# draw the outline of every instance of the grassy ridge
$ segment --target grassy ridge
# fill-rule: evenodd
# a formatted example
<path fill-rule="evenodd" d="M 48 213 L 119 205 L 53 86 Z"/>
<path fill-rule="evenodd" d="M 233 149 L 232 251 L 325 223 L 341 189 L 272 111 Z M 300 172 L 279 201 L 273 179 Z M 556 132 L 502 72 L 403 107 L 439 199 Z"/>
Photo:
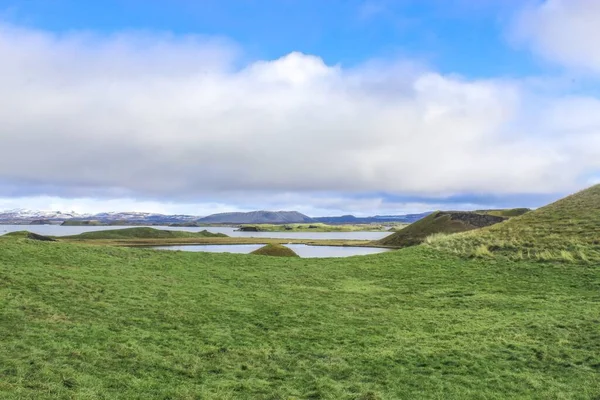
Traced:
<path fill-rule="evenodd" d="M 426 241 L 432 247 L 462 255 L 491 257 L 501 255 L 516 259 L 579 261 L 595 263 L 600 261 L 600 184 L 518 217 L 513 218 L 504 223 L 479 230 L 458 235 L 433 237 Z"/>
<path fill-rule="evenodd" d="M 146 227 L 136 227 L 130 228 L 87 232 L 76 235 L 60 237 L 66 239 L 78 240 L 125 239 L 177 239 L 182 238 L 215 237 L 228 237 L 227 235 L 220 233 L 212 233 L 205 230 L 198 232 L 193 232 L 169 230 L 162 230 Z"/>
<path fill-rule="evenodd" d="M 251 252 L 250 254 L 259 255 L 271 256 L 282 257 L 299 257 L 294 251 L 287 247 L 282 245 L 276 244 L 268 244 L 256 250 Z"/>
<path fill-rule="evenodd" d="M 486 224 L 497 223 L 503 221 L 501 217 L 493 216 L 479 215 L 474 213 L 460 212 L 447 212 L 437 211 L 393 234 L 373 243 L 380 245 L 401 248 L 421 244 L 429 235 L 441 233 L 450 234 L 476 229 Z"/>
<path fill-rule="evenodd" d="M 0 237 L 0 399 L 275 399 L 279 398 L 320 399 L 591 399 L 600 395 L 600 270 L 596 268 L 573 268 L 567 265 L 459 258 L 421 246 L 372 256 L 321 260 L 224 254 L 169 252 L 34 241 L 17 237 Z"/>

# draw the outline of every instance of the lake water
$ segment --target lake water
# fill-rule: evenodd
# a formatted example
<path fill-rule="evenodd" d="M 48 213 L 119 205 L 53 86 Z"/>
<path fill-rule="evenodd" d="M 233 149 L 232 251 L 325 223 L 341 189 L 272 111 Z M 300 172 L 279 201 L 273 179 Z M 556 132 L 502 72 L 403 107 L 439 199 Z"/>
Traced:
<path fill-rule="evenodd" d="M 390 251 L 389 249 L 362 247 L 317 246 L 312 246 L 300 244 L 290 244 L 285 246 L 291 249 L 303 258 L 347 257 L 351 256 L 375 254 Z M 176 250 L 196 252 L 208 252 L 231 253 L 236 253 L 247 254 L 264 246 L 260 245 L 197 245 L 175 246 L 162 246 L 152 247 L 153 249 L 162 250 Z"/>
<path fill-rule="evenodd" d="M 328 239 L 351 240 L 378 240 L 393 233 L 391 232 L 284 232 L 241 232 L 232 227 L 179 227 L 157 226 L 150 226 L 151 228 L 160 229 L 196 232 L 206 229 L 207 231 L 215 233 L 223 233 L 231 237 L 279 238 L 288 239 Z M 94 231 L 118 229 L 130 228 L 132 226 L 71 226 L 49 225 L 0 225 L 0 235 L 15 231 L 20 231 L 25 230 L 43 235 L 54 236 L 63 236 L 74 235 L 86 232 Z"/>

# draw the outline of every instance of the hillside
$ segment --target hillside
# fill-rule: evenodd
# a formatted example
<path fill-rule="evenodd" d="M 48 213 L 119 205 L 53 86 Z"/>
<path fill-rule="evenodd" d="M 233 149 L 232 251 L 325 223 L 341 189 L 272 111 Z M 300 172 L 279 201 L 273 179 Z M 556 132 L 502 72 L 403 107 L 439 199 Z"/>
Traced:
<path fill-rule="evenodd" d="M 250 254 L 257 255 L 271 256 L 282 257 L 299 257 L 294 251 L 287 247 L 282 245 L 276 244 L 268 244 L 260 248 L 251 252 Z"/>
<path fill-rule="evenodd" d="M 497 254 L 519 259 L 582 261 L 600 261 L 600 185 L 596 185 L 546 206 L 511 219 L 504 223 L 474 232 L 446 237 L 436 237 L 428 242 L 433 247 L 463 255 L 476 255 L 493 256 Z"/>
<path fill-rule="evenodd" d="M 463 232 L 503 222 L 505 218 L 491 215 L 480 214 L 472 212 L 438 211 L 374 243 L 378 245 L 394 247 L 406 247 L 421 244 L 429 235 L 442 233 L 449 234 Z"/>
<path fill-rule="evenodd" d="M 80 239 L 84 240 L 97 239 L 159 239 L 182 238 L 213 237 L 227 237 L 227 235 L 220 233 L 212 233 L 205 230 L 198 232 L 192 232 L 169 230 L 161 230 L 145 227 L 137 227 L 133 228 L 119 229 L 88 232 L 76 235 L 61 237 L 67 239 Z"/>
<path fill-rule="evenodd" d="M 313 219 L 305 215 L 295 211 L 255 211 L 251 212 L 239 212 L 221 213 L 210 215 L 206 217 L 198 219 L 197 222 L 207 224 L 259 224 L 263 223 L 267 224 L 304 223 L 313 222 Z"/>

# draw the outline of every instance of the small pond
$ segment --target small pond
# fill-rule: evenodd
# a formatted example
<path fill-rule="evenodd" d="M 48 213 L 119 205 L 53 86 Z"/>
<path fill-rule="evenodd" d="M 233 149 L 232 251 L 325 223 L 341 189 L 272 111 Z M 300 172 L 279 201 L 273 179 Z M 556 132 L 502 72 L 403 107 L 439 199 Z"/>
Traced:
<path fill-rule="evenodd" d="M 390 251 L 389 249 L 369 247 L 351 247 L 329 246 L 312 246 L 300 244 L 290 244 L 285 246 L 291 249 L 303 258 L 347 257 L 350 256 L 375 254 Z M 176 250 L 196 252 L 207 252 L 236 253 L 247 254 L 263 246 L 258 244 L 256 245 L 196 245 L 174 246 L 157 246 L 151 248 L 161 250 Z"/>

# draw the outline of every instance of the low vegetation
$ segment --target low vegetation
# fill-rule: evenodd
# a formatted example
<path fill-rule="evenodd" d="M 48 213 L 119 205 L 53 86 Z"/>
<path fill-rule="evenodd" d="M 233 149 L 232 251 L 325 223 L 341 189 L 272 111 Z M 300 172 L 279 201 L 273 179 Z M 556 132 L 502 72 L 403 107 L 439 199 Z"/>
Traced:
<path fill-rule="evenodd" d="M 0 399 L 292 399 L 592 399 L 600 395 L 600 272 L 599 268 L 573 268 L 569 263 L 544 263 L 476 258 L 469 260 L 422 246 L 370 256 L 335 259 L 280 258 L 230 254 L 171 252 L 31 240 L 23 236 L 0 236 Z"/>
<path fill-rule="evenodd" d="M 171 230 L 162 230 L 146 227 L 133 227 L 135 228 L 130 228 L 106 230 L 102 230 L 82 233 L 77 235 L 67 236 L 60 237 L 63 239 L 80 240 L 132 239 L 171 239 L 207 237 L 227 237 L 227 235 L 220 233 L 213 233 L 206 230 L 195 232 Z"/>
<path fill-rule="evenodd" d="M 428 239 L 427 244 L 436 249 L 466 256 L 478 256 L 483 252 L 487 257 L 499 255 L 518 260 L 525 259 L 530 260 L 596 263 L 600 262 L 600 184 L 567 197 L 552 204 L 511 219 L 503 223 L 479 230 L 462 234 L 446 236 L 438 235 Z"/>
<path fill-rule="evenodd" d="M 498 223 L 504 221 L 504 217 L 467 212 L 437 211 L 422 219 L 374 243 L 378 245 L 400 248 L 412 246 L 420 244 L 429 236 L 436 234 L 450 234 L 459 232 L 463 232 Z"/>
<path fill-rule="evenodd" d="M 300 257 L 294 251 L 287 247 L 279 244 L 268 244 L 252 252 L 250 254 L 267 256 L 286 257 Z"/>

